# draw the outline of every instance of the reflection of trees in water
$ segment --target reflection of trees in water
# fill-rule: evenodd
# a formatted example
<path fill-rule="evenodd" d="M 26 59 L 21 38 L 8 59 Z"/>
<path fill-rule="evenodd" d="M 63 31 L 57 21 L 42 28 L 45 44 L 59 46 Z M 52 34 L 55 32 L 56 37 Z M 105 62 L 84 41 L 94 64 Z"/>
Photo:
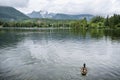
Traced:
<path fill-rule="evenodd" d="M 91 38 L 95 38 L 98 39 L 103 37 L 104 35 L 104 30 L 92 29 L 89 31 Z"/>
<path fill-rule="evenodd" d="M 120 40 L 120 30 L 111 30 L 97 29 L 89 29 L 91 30 L 83 29 L 73 29 L 75 30 L 71 30 L 71 33 L 75 36 L 80 36 L 84 38 L 88 37 L 88 35 L 92 38 L 100 39 L 101 38 L 105 37 L 109 37 L 113 40 Z"/>
<path fill-rule="evenodd" d="M 77 30 L 73 29 L 75 30 L 71 30 L 74 35 L 76 36 L 80 36 L 84 38 L 88 37 L 89 36 L 92 38 L 96 38 L 96 39 L 100 38 L 104 36 L 104 34 L 103 30 L 91 29 L 90 30 L 86 29 L 78 29 L 80 30 L 76 29 Z"/>
<path fill-rule="evenodd" d="M 41 39 L 39 40 L 44 39 L 48 40 L 52 39 L 56 39 L 60 40 L 62 39 L 64 40 L 73 38 L 71 39 L 81 39 L 79 38 L 84 39 L 92 38 L 99 39 L 104 37 L 108 37 L 112 40 L 120 40 L 120 30 L 111 30 L 95 29 L 52 29 L 54 30 L 50 29 L 52 30 L 47 30 L 31 31 L 18 31 L 20 30 L 14 31 L 8 31 L 0 30 L 0 47 L 5 46 L 15 45 L 16 44 L 25 38 L 26 34 L 25 36 L 24 32 L 27 33 L 32 32 L 32 34 L 30 34 L 32 37 L 33 38 L 36 40 Z M 18 34 L 21 33 L 23 34 Z M 33 33 L 34 32 L 36 33 Z"/>
<path fill-rule="evenodd" d="M 72 35 L 77 36 L 79 36 L 83 38 L 86 38 L 87 30 L 88 29 L 84 29 L 80 28 L 82 29 L 71 29 L 71 31 L 70 31 Z"/>
<path fill-rule="evenodd" d="M 105 30 L 104 32 L 106 37 L 110 37 L 112 41 L 113 40 L 120 40 L 120 30 L 118 29 L 114 30 Z"/>

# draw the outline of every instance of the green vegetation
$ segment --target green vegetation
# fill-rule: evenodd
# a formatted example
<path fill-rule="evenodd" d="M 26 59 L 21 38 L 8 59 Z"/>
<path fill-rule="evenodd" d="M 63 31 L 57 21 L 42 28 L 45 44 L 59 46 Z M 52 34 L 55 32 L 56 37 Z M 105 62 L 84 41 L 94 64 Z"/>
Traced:
<path fill-rule="evenodd" d="M 0 26 L 7 27 L 59 27 L 57 28 L 66 27 L 64 28 L 68 27 L 74 29 L 116 29 L 120 28 L 120 15 L 114 14 L 113 16 L 109 17 L 107 16 L 106 18 L 99 16 L 97 16 L 93 18 L 89 21 L 86 20 L 86 18 L 79 20 L 64 20 L 48 19 L 35 19 L 37 18 L 33 19 L 29 19 L 20 21 L 2 21 L 1 19 L 0 24 Z"/>
<path fill-rule="evenodd" d="M 2 6 L 0 6 L 0 19 L 7 21 L 13 21 L 18 20 L 29 19 L 29 17 L 19 11 L 12 7 Z"/>
<path fill-rule="evenodd" d="M 97 17 L 92 18 L 89 24 L 90 26 L 90 28 L 101 28 L 105 27 L 104 24 L 105 19 L 104 18 L 100 16 L 95 16 Z"/>
<path fill-rule="evenodd" d="M 113 14 L 115 15 L 113 16 L 108 19 L 108 24 L 110 24 L 106 26 L 110 26 L 110 28 L 120 28 L 120 15 Z"/>

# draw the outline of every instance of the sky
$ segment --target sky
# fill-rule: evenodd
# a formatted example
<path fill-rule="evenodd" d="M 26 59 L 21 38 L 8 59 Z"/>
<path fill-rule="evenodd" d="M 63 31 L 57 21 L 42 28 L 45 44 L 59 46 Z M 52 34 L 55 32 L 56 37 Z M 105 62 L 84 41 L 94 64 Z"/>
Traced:
<path fill-rule="evenodd" d="M 0 6 L 11 6 L 17 9 L 26 14 L 29 13 L 31 13 L 33 11 L 40 11 L 40 10 L 56 13 L 74 14 L 86 14 L 101 15 L 107 15 L 116 14 L 114 13 L 120 14 L 120 0 L 0 0 Z"/>

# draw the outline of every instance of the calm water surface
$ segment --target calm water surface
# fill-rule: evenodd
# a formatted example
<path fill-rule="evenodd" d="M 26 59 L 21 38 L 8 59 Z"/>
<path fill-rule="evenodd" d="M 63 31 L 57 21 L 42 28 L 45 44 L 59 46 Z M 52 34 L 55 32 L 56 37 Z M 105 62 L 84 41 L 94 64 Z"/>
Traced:
<path fill-rule="evenodd" d="M 120 80 L 120 31 L 106 31 L 100 30 L 76 31 L 66 30 L 60 29 L 62 30 L 53 30 L 33 31 L 6 31 L 1 30 L 0 33 L 0 80 Z M 88 69 L 88 73 L 86 76 L 82 76 L 80 72 L 80 67 L 82 67 L 83 63 L 86 63 Z"/>

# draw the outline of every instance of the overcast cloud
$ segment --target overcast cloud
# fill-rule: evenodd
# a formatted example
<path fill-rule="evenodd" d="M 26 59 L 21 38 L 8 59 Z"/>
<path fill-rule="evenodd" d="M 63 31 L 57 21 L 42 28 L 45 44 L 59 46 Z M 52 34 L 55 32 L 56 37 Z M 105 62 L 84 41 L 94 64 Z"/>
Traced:
<path fill-rule="evenodd" d="M 10 6 L 18 8 L 21 8 L 26 7 L 26 9 L 29 2 L 29 0 L 0 0 L 0 5 L 3 6 Z"/>
<path fill-rule="evenodd" d="M 29 13 L 33 11 L 33 10 L 38 11 L 42 10 L 51 12 L 60 13 L 78 14 L 89 13 L 87 14 L 101 15 L 112 14 L 116 13 L 120 14 L 120 0 L 0 0 L 0 5 L 11 6 L 12 6 L 25 13 Z"/>

